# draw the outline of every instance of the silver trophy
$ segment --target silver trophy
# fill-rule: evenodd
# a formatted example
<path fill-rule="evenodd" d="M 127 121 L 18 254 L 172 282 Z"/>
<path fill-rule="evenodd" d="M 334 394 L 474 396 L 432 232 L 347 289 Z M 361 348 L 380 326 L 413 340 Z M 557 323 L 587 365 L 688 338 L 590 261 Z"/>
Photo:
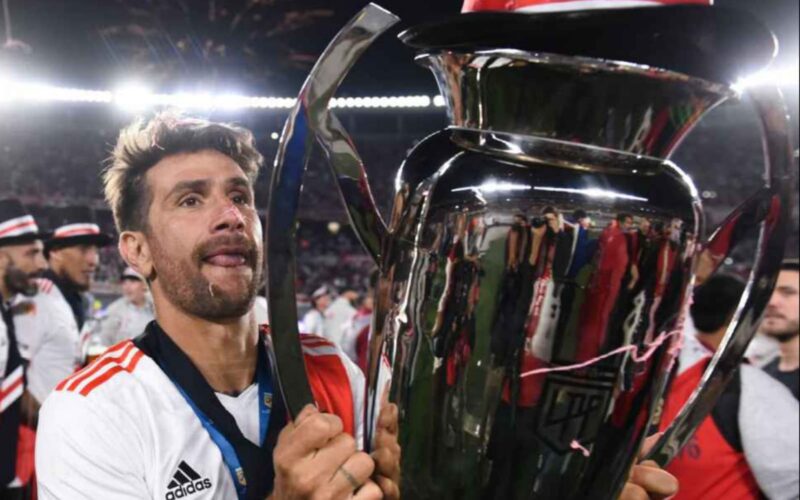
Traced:
<path fill-rule="evenodd" d="M 419 51 L 416 61 L 433 71 L 446 104 L 451 126 L 420 141 L 399 169 L 391 219 L 386 227 L 374 205 L 361 158 L 328 103 L 348 71 L 373 40 L 398 20 L 378 6 L 368 5 L 337 35 L 314 67 L 285 126 L 273 174 L 267 232 L 270 313 L 280 379 L 292 414 L 312 401 L 296 333 L 294 238 L 299 192 L 311 147 L 316 141 L 325 151 L 354 229 L 380 269 L 371 336 L 365 447 L 380 403 L 379 368 L 384 357 L 391 367 L 390 399 L 399 405 L 403 497 L 413 499 L 611 499 L 617 496 L 645 438 L 658 423 L 658 411 L 680 346 L 682 321 L 697 275 L 708 276 L 745 237 L 757 238 L 749 283 L 730 329 L 697 390 L 650 454 L 662 466 L 674 457 L 712 407 L 740 361 L 772 293 L 789 222 L 792 151 L 787 114 L 777 88 L 760 88 L 749 93 L 761 118 L 765 155 L 764 187 L 712 232 L 704 227 L 701 202 L 691 178 L 667 158 L 706 111 L 740 94 L 731 87 L 732 75 L 746 67 L 736 54 L 762 65 L 771 59 L 775 44 L 769 31 L 737 11 L 704 7 L 671 7 L 562 14 L 471 14 L 405 31 L 400 38 Z"/>

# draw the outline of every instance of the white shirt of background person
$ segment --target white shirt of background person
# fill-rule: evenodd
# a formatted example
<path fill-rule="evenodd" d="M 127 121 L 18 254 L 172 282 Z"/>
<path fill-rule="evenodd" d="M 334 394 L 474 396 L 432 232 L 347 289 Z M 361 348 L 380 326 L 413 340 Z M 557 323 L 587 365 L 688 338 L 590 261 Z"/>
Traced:
<path fill-rule="evenodd" d="M 348 290 L 344 292 L 331 303 L 329 307 L 325 310 L 324 319 L 323 336 L 332 342 L 341 347 L 343 340 L 344 330 L 347 324 L 355 315 L 357 311 L 352 304 L 358 297 L 356 292 Z"/>

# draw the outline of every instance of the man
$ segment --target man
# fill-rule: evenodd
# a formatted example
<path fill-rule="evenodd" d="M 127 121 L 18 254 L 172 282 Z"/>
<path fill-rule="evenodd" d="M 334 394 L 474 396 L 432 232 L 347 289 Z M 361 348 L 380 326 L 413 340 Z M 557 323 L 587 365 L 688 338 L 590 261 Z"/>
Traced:
<path fill-rule="evenodd" d="M 105 176 L 106 194 L 120 232 L 119 248 L 126 262 L 149 281 L 157 318 L 140 338 L 117 345 L 84 370 L 62 382 L 43 407 L 37 445 L 39 492 L 42 500 L 79 498 L 150 499 L 199 498 L 279 499 L 288 498 L 363 499 L 398 498 L 400 448 L 397 443 L 397 408 L 387 403 L 379 414 L 372 456 L 359 452 L 352 435 L 358 428 L 364 379 L 344 355 L 326 340 L 308 336 L 302 340 L 307 373 L 320 411 L 310 406 L 288 423 L 281 391 L 274 391 L 269 336 L 255 324 L 252 305 L 262 277 L 263 242 L 253 200 L 253 187 L 262 159 L 248 130 L 226 125 L 162 114 L 147 124 L 137 123 L 123 131 L 115 149 L 113 165 Z M 633 472 L 633 481 L 652 491 L 672 493 L 674 485 L 655 467 L 643 467 Z"/>
<path fill-rule="evenodd" d="M 324 336 L 325 330 L 325 317 L 326 311 L 331 302 L 331 296 L 330 292 L 326 286 L 322 286 L 314 291 L 311 298 L 312 308 L 303 316 L 303 332 L 319 336 Z"/>
<path fill-rule="evenodd" d="M 761 325 L 761 332 L 779 342 L 780 354 L 779 358 L 765 366 L 764 370 L 789 388 L 796 398 L 800 398 L 800 266 L 800 262 L 796 259 L 787 259 L 782 264 L 775 290 L 768 305 L 764 320 Z"/>
<path fill-rule="evenodd" d="M 346 323 L 356 314 L 357 310 L 355 306 L 358 302 L 359 298 L 358 292 L 348 289 L 339 294 L 330 304 L 325 311 L 324 325 L 324 337 L 342 348 L 348 353 L 343 344 L 344 330 Z"/>
<path fill-rule="evenodd" d="M 42 409 L 37 446 L 37 470 L 41 499 L 96 498 L 235 498 L 248 499 L 309 497 L 367 499 L 397 496 L 399 453 L 396 437 L 396 408 L 387 405 L 380 416 L 373 457 L 357 450 L 355 435 L 360 423 L 364 381 L 357 368 L 329 343 L 314 336 L 303 341 L 309 376 L 319 408 L 335 414 L 324 414 L 310 406 L 288 423 L 281 391 L 274 390 L 268 335 L 258 330 L 251 307 L 263 275 L 262 231 L 253 203 L 253 185 L 262 161 L 250 132 L 231 126 L 163 115 L 146 124 L 138 123 L 122 132 L 106 177 L 106 194 L 120 232 L 119 248 L 126 262 L 149 281 L 157 318 L 138 339 L 118 344 L 85 369 L 61 383 Z"/>
<path fill-rule="evenodd" d="M 700 425 L 689 443 L 666 469 L 680 480 L 681 488 L 675 500 L 707 498 L 743 499 L 783 499 L 796 498 L 800 487 L 800 447 L 798 429 L 800 422 L 800 407 L 784 387 L 757 368 L 743 363 L 708 417 Z M 723 340 L 745 287 L 741 280 L 731 275 L 717 275 L 711 277 L 696 290 L 690 311 L 697 335 L 686 334 L 679 360 L 678 374 L 670 389 L 662 420 L 662 428 L 670 423 L 699 383 L 714 353 Z"/>
<path fill-rule="evenodd" d="M 123 296 L 118 299 L 108 306 L 106 317 L 102 324 L 102 337 L 105 345 L 110 346 L 127 339 L 130 339 L 142 333 L 146 326 L 154 317 L 153 306 L 144 277 L 132 268 L 126 267 L 121 276 L 121 285 Z"/>
<path fill-rule="evenodd" d="M 98 265 L 98 248 L 109 244 L 113 238 L 103 233 L 93 221 L 93 214 L 89 207 L 74 206 L 59 209 L 60 220 L 50 238 L 46 240 L 44 249 L 50 268 L 38 282 L 39 288 L 35 296 L 31 298 L 25 314 L 16 315 L 14 319 L 19 336 L 20 348 L 22 354 L 29 364 L 27 372 L 28 389 L 33 399 L 29 422 L 35 430 L 40 405 L 61 380 L 72 374 L 81 363 L 80 332 L 85 320 L 87 305 L 84 293 L 89 290 L 94 273 Z"/>
<path fill-rule="evenodd" d="M 23 361 L 19 351 L 15 327 L 8 305 L 17 294 L 29 296 L 37 292 L 35 279 L 47 268 L 43 253 L 42 236 L 35 221 L 16 199 L 2 199 L 0 203 L 0 312 L 2 316 L 0 323 L 0 444 L 0 500 L 21 498 L 21 488 L 29 479 L 18 467 L 17 460 L 19 429 L 23 416 L 24 389 Z"/>

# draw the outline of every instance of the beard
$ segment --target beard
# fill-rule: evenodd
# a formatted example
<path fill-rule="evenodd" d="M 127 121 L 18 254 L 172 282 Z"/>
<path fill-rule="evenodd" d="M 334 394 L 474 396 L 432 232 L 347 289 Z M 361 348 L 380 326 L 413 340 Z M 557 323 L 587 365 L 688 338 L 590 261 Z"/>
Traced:
<path fill-rule="evenodd" d="M 794 339 L 795 337 L 800 336 L 800 323 L 796 320 L 789 320 L 784 316 L 779 316 L 778 318 L 783 320 L 783 325 L 777 327 L 771 328 L 764 324 L 762 328 L 762 333 L 766 334 L 767 336 L 775 339 L 780 343 L 785 343 Z"/>
<path fill-rule="evenodd" d="M 4 278 L 4 283 L 6 287 L 12 295 L 21 294 L 28 297 L 36 295 L 38 288 L 37 284 L 32 280 L 37 277 L 40 273 L 28 274 L 12 264 L 7 269 Z"/>
<path fill-rule="evenodd" d="M 225 320 L 244 316 L 251 310 L 255 300 L 256 293 L 263 281 L 262 252 L 256 244 L 242 236 L 225 236 L 211 239 L 198 245 L 192 252 L 189 258 L 178 261 L 163 248 L 156 239 L 151 239 L 151 248 L 156 277 L 168 300 L 182 310 L 194 316 L 211 321 Z M 236 276 L 237 282 L 234 290 L 224 290 L 207 279 L 202 270 L 204 263 L 203 258 L 213 250 L 225 245 L 240 245 L 247 248 L 245 260 L 252 273 L 249 279 L 245 276 Z"/>

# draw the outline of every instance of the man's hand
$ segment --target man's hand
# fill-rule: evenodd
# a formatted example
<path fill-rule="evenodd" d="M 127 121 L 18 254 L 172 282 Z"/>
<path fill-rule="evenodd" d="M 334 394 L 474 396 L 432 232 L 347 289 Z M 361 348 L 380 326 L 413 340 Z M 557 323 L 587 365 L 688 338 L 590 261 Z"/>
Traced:
<path fill-rule="evenodd" d="M 398 408 L 395 404 L 389 403 L 386 399 L 382 405 L 378 420 L 375 439 L 375 450 L 372 454 L 376 464 L 376 471 L 375 480 L 382 491 L 385 499 L 398 500 L 400 496 L 399 484 L 400 480 L 400 472 L 401 448 L 398 442 Z"/>
<path fill-rule="evenodd" d="M 376 500 L 384 498 L 380 486 L 369 480 L 375 469 L 373 458 L 365 453 L 357 451 L 355 440 L 344 432 L 342 422 L 337 416 L 321 413 L 312 406 L 307 406 L 298 416 L 281 431 L 274 453 L 275 485 L 271 498 L 275 500 L 294 499 L 333 500 L 337 499 Z"/>
<path fill-rule="evenodd" d="M 673 496 L 678 492 L 679 484 L 676 478 L 661 468 L 652 460 L 639 463 L 633 467 L 628 481 L 625 486 L 619 500 L 661 500 Z M 641 459 L 655 444 L 660 436 L 658 434 L 646 439 L 639 457 Z"/>

